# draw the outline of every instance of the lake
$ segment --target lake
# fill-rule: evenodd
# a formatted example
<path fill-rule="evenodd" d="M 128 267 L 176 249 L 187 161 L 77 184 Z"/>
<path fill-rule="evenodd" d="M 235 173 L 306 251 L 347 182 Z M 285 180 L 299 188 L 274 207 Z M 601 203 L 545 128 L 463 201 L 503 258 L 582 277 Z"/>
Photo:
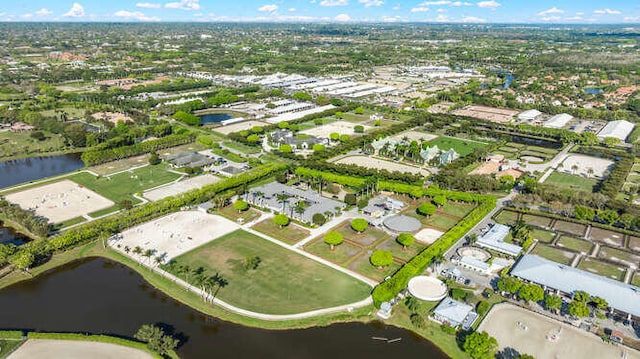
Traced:
<path fill-rule="evenodd" d="M 208 124 L 213 124 L 222 122 L 222 121 L 230 119 L 234 117 L 232 114 L 226 113 L 214 113 L 210 114 L 207 114 L 200 116 L 203 125 Z"/>
<path fill-rule="evenodd" d="M 84 164 L 80 158 L 80 154 L 65 154 L 56 156 L 36 157 L 19 159 L 0 162 L 0 188 L 12 186 L 20 183 L 32 181 L 73 171 L 84 167 Z"/>
<path fill-rule="evenodd" d="M 142 324 L 156 323 L 171 328 L 184 343 L 178 350 L 179 355 L 184 359 L 207 358 L 330 358 L 334 359 L 345 358 L 389 359 L 393 357 L 404 358 L 424 358 L 439 359 L 448 357 L 431 343 L 405 330 L 383 325 L 354 323 L 332 325 L 328 327 L 299 330 L 272 331 L 246 327 L 226 322 L 200 313 L 172 299 L 152 287 L 131 269 L 110 260 L 97 258 L 81 260 L 56 269 L 31 280 L 0 290 L 0 306 L 3 310 L 0 316 L 0 329 L 32 329 L 44 331 L 102 333 L 131 337 Z M 373 340 L 373 336 L 391 338 L 402 338 L 400 342 L 390 343 Z"/>

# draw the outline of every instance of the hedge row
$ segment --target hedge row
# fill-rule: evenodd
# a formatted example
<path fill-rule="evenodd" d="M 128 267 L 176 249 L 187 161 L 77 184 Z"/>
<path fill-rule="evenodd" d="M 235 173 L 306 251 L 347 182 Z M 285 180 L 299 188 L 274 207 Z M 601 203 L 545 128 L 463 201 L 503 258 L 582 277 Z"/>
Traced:
<path fill-rule="evenodd" d="M 496 198 L 485 195 L 485 199 L 471 212 L 435 242 L 413 258 L 396 272 L 392 277 L 375 287 L 372 294 L 375 306 L 379 307 L 382 302 L 391 300 L 402 290 L 407 286 L 409 280 L 413 277 L 420 274 L 437 258 L 441 256 L 464 235 L 470 230 L 492 210 L 496 204 Z"/>
<path fill-rule="evenodd" d="M 137 143 L 133 145 L 115 148 L 104 149 L 94 148 L 85 151 L 81 156 L 82 161 L 88 166 L 92 166 L 112 161 L 149 153 L 158 150 L 176 146 L 193 142 L 196 136 L 192 134 L 173 134 L 154 140 Z"/>
<path fill-rule="evenodd" d="M 64 340 L 95 342 L 113 344 L 143 351 L 158 359 L 162 359 L 162 356 L 148 349 L 147 345 L 145 343 L 104 335 L 90 335 L 75 333 L 52 333 L 30 332 L 26 335 L 28 339 Z M 171 358 L 179 358 L 179 356 L 172 350 L 167 356 Z"/>
<path fill-rule="evenodd" d="M 409 279 L 423 272 L 434 259 L 442 255 L 457 241 L 470 230 L 496 206 L 496 198 L 493 196 L 445 190 L 436 186 L 424 187 L 389 181 L 377 181 L 378 190 L 385 190 L 417 197 L 444 195 L 449 200 L 473 203 L 478 203 L 478 206 L 434 243 L 428 247 L 402 267 L 389 279 L 377 286 L 373 292 L 374 304 L 379 307 L 382 302 L 390 300 L 407 286 Z M 296 175 L 315 178 L 320 177 L 328 181 L 352 187 L 359 187 L 365 184 L 366 179 L 352 177 L 300 167 L 295 170 Z"/>
<path fill-rule="evenodd" d="M 24 332 L 22 331 L 0 331 L 0 339 L 17 340 L 21 340 L 24 336 Z"/>

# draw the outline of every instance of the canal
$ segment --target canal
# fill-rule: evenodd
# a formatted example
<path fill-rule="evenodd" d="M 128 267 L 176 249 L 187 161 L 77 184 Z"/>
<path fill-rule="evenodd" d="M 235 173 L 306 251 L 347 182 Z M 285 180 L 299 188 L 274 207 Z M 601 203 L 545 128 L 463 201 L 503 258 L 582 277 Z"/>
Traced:
<path fill-rule="evenodd" d="M 0 291 L 0 306 L 3 310 L 0 316 L 0 329 L 28 329 L 44 331 L 102 333 L 131 337 L 141 325 L 151 323 L 160 324 L 172 330 L 183 343 L 178 351 L 180 356 L 187 359 L 219 357 L 224 358 L 348 358 L 387 359 L 392 357 L 407 358 L 447 358 L 444 354 L 431 343 L 405 330 L 382 325 L 353 323 L 332 325 L 328 327 L 299 330 L 272 331 L 246 327 L 222 321 L 202 314 L 168 297 L 148 284 L 134 271 L 120 264 L 101 258 L 80 260 Z M 372 337 L 399 338 L 403 339 L 393 343 L 373 340 Z"/>

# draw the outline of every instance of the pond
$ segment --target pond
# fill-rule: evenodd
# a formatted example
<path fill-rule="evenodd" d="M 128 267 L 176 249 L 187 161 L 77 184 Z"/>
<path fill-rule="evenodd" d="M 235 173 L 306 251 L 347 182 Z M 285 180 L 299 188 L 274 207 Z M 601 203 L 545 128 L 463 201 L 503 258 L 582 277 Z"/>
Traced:
<path fill-rule="evenodd" d="M 204 125 L 209 124 L 216 124 L 234 117 L 232 114 L 228 113 L 214 113 L 210 114 L 207 114 L 200 116 L 202 124 Z"/>
<path fill-rule="evenodd" d="M 25 158 L 0 162 L 0 188 L 12 186 L 20 183 L 32 181 L 73 171 L 84 167 L 84 164 L 80 158 L 80 154 L 68 154 L 52 156 Z"/>
<path fill-rule="evenodd" d="M 140 275 L 120 264 L 101 258 L 76 261 L 35 278 L 4 289 L 0 291 L 0 308 L 5 308 L 0 317 L 0 329 L 31 329 L 45 331 L 101 333 L 131 337 L 142 324 L 156 323 L 171 328 L 184 344 L 177 350 L 181 358 L 333 358 L 348 358 L 387 359 L 392 357 L 441 359 L 447 357 L 431 343 L 405 330 L 383 325 L 354 323 L 333 325 L 321 328 L 274 331 L 251 328 L 229 323 L 200 313 L 168 297 L 145 282 Z M 389 343 L 375 340 L 371 337 L 402 338 L 399 342 Z"/>
<path fill-rule="evenodd" d="M 7 244 L 11 243 L 17 245 L 25 243 L 28 239 L 27 237 L 17 232 L 13 229 L 8 227 L 4 227 L 2 222 L 0 222 L 0 244 Z"/>

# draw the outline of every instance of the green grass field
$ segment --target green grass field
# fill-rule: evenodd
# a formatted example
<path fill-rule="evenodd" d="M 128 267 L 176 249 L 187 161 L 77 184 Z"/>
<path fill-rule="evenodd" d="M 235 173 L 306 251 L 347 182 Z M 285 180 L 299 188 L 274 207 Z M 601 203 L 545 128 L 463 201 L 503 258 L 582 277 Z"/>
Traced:
<path fill-rule="evenodd" d="M 635 286 L 640 287 L 640 273 L 636 272 L 633 276 L 631 280 L 631 284 Z"/>
<path fill-rule="evenodd" d="M 603 276 L 613 279 L 621 281 L 623 280 L 626 272 L 626 270 L 620 266 L 615 265 L 596 260 L 589 258 L 583 258 L 578 265 L 578 268 Z"/>
<path fill-rule="evenodd" d="M 114 175 L 96 178 L 95 176 L 85 172 L 72 175 L 67 178 L 78 183 L 95 192 L 117 203 L 122 200 L 127 199 L 132 200 L 134 204 L 140 202 L 132 196 L 134 194 L 178 179 L 180 175 L 172 172 L 166 171 L 166 164 L 161 164 L 154 166 L 147 166 L 133 170 L 124 172 Z"/>
<path fill-rule="evenodd" d="M 575 255 L 574 253 L 566 251 L 561 250 L 554 247 L 548 246 L 541 244 L 537 244 L 531 253 L 553 261 L 561 264 L 570 265 Z"/>
<path fill-rule="evenodd" d="M 364 299 L 369 295 L 371 288 L 366 284 L 333 269 L 242 230 L 237 230 L 174 259 L 177 263 L 186 264 L 192 268 L 203 267 L 210 273 L 219 273 L 228 281 L 228 285 L 219 291 L 217 297 L 224 301 L 244 309 L 271 314 L 289 314 L 303 312 L 351 303 Z M 245 271 L 243 264 L 246 257 L 259 256 L 262 261 L 256 270 Z"/>
<path fill-rule="evenodd" d="M 607 259 L 613 261 L 618 262 L 622 261 L 628 263 L 633 263 L 637 265 L 638 262 L 640 262 L 640 256 L 636 254 L 632 253 L 627 250 L 618 249 L 606 246 L 601 246 L 598 254 L 598 258 Z"/>
<path fill-rule="evenodd" d="M 557 243 L 558 246 L 569 249 L 574 251 L 589 254 L 593 247 L 593 244 L 585 240 L 578 239 L 578 238 L 567 236 L 561 236 Z"/>
<path fill-rule="evenodd" d="M 247 223 L 252 221 L 260 217 L 261 213 L 259 210 L 250 207 L 249 209 L 245 211 L 239 212 L 230 205 L 218 210 L 214 213 L 222 216 L 235 222 L 238 222 L 238 219 L 242 218 L 242 223 Z"/>
<path fill-rule="evenodd" d="M 273 238 L 289 244 L 294 244 L 310 235 L 310 232 L 304 228 L 293 223 L 281 228 L 273 222 L 273 218 L 269 218 L 258 223 L 251 228 L 267 235 Z"/>
<path fill-rule="evenodd" d="M 536 228 L 532 230 L 532 234 L 534 238 L 541 242 L 545 243 L 549 243 L 552 242 L 556 235 L 556 233 Z"/>
<path fill-rule="evenodd" d="M 439 228 L 443 229 L 448 230 L 457 224 L 461 220 L 459 219 L 439 215 L 437 213 L 425 219 L 422 223 L 429 225 Z"/>
<path fill-rule="evenodd" d="M 430 147 L 431 146 L 437 145 L 439 149 L 446 151 L 453 148 L 456 152 L 462 156 L 465 156 L 469 154 L 476 148 L 483 148 L 487 146 L 487 144 L 478 142 L 464 140 L 456 138 L 446 137 L 442 136 L 428 142 Z"/>
<path fill-rule="evenodd" d="M 334 247 L 334 250 L 331 250 L 329 245 L 325 243 L 322 238 L 317 238 L 304 247 L 305 251 L 326 259 L 336 264 L 343 265 L 351 260 L 351 258 L 359 254 L 362 250 L 361 248 L 353 244 L 346 242 Z"/>
<path fill-rule="evenodd" d="M 549 227 L 552 219 L 545 217 L 527 214 L 523 214 L 522 218 L 524 222 L 531 225 L 544 228 Z"/>
<path fill-rule="evenodd" d="M 365 254 L 356 260 L 350 267 L 353 270 L 365 276 L 378 281 L 382 281 L 386 277 L 394 273 L 400 268 L 400 264 L 394 262 L 394 263 L 387 267 L 380 269 L 377 268 L 372 265 L 369 260 L 369 256 Z"/>
<path fill-rule="evenodd" d="M 441 209 L 443 212 L 460 217 L 464 217 L 472 211 L 476 207 L 473 205 L 471 205 L 449 201 Z"/>
<path fill-rule="evenodd" d="M 598 182 L 596 179 L 589 178 L 585 178 L 580 176 L 563 173 L 556 172 L 554 171 L 545 181 L 544 183 L 554 185 L 560 188 L 582 191 L 587 192 L 592 192 L 594 187 Z"/>
<path fill-rule="evenodd" d="M 65 146 L 63 137 L 58 135 L 45 132 L 46 139 L 41 141 L 31 138 L 29 132 L 18 133 L 8 132 L 0 132 L 0 160 L 14 156 L 19 156 L 37 153 L 44 153 L 63 150 Z"/>
<path fill-rule="evenodd" d="M 519 213 L 505 210 L 502 210 L 499 214 L 494 217 L 495 221 L 501 224 L 510 225 L 514 224 L 517 220 L 519 215 Z"/>

